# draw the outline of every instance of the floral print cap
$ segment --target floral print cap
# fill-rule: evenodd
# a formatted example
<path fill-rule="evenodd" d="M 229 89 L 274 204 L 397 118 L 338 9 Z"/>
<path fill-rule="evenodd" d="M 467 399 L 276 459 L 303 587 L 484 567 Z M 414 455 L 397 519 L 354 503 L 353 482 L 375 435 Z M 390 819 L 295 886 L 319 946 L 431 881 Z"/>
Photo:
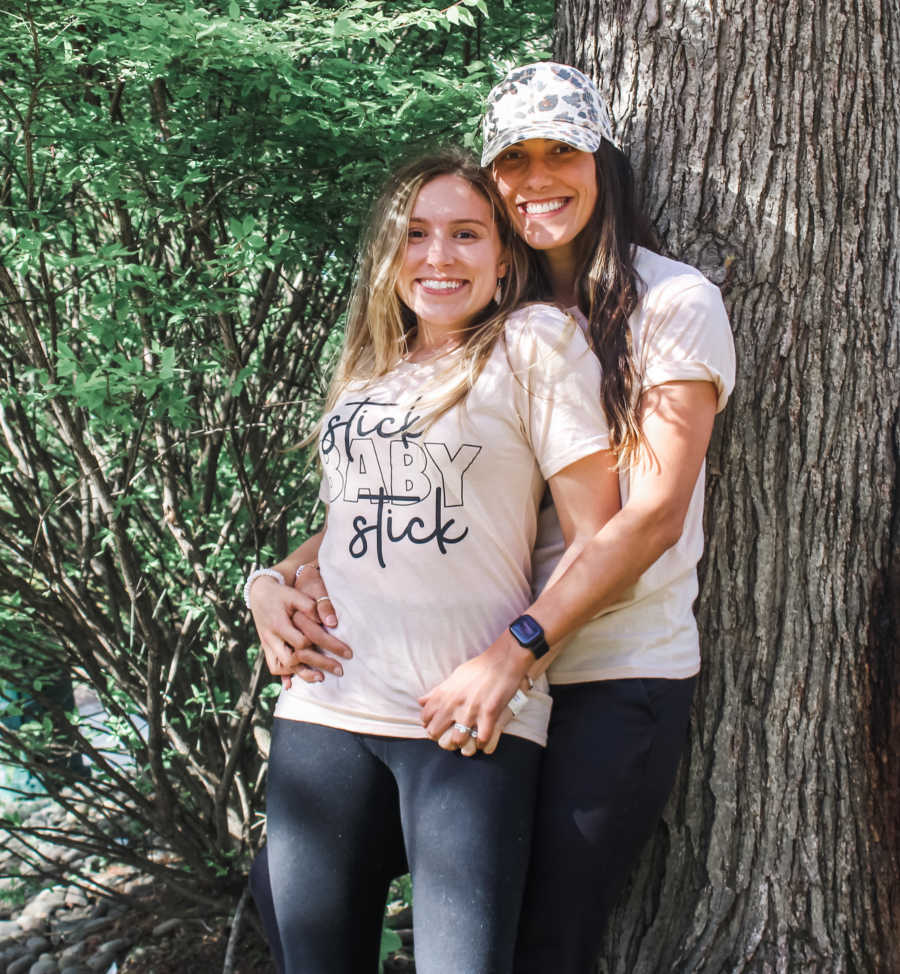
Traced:
<path fill-rule="evenodd" d="M 502 151 L 515 143 L 532 138 L 543 138 L 561 141 L 587 152 L 596 152 L 604 138 L 618 148 L 613 137 L 609 110 L 593 82 L 579 70 L 569 66 L 552 62 L 539 62 L 514 69 L 490 92 L 483 122 L 483 148 L 481 164 L 486 167 Z"/>

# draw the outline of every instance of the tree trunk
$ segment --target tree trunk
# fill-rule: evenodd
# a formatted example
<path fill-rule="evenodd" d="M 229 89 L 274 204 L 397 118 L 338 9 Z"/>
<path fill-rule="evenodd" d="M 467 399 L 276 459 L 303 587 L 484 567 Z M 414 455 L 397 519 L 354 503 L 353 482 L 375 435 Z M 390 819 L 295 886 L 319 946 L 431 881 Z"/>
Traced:
<path fill-rule="evenodd" d="M 897 972 L 898 883 L 900 588 L 900 367 L 898 241 L 900 230 L 900 111 L 896 79 L 900 66 L 900 13 L 897 2 L 669 1 L 558 0 L 556 55 L 592 74 L 611 101 L 617 129 L 669 254 L 696 265 L 722 288 L 729 308 L 738 354 L 738 383 L 710 450 L 707 489 L 707 548 L 698 605 L 704 660 L 688 748 L 669 807 L 610 925 L 599 969 L 604 972 Z"/>

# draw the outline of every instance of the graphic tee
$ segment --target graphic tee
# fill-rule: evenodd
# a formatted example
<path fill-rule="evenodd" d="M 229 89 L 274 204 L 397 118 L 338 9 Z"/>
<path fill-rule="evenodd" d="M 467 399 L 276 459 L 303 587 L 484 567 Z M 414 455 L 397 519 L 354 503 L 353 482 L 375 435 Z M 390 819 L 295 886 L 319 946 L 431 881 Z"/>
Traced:
<path fill-rule="evenodd" d="M 575 633 L 548 671 L 551 683 L 561 684 L 633 677 L 685 678 L 694 675 L 700 667 L 699 636 L 692 606 L 698 592 L 696 567 L 703 550 L 704 464 L 696 480 L 680 540 L 647 569 L 623 598 Z M 629 320 L 633 352 L 645 390 L 673 380 L 711 381 L 717 390 L 717 411 L 724 409 L 736 378 L 733 338 L 719 289 L 694 268 L 638 247 L 635 266 L 643 293 Z M 543 507 L 534 556 L 534 592 L 541 591 L 565 547 L 553 504 Z M 624 468 L 620 472 L 620 491 L 623 508 L 630 496 L 633 478 L 641 476 L 639 470 Z M 572 312 L 585 331 L 588 323 L 576 308 Z"/>
<path fill-rule="evenodd" d="M 466 399 L 423 428 L 421 421 L 453 362 L 452 358 L 422 365 L 403 362 L 383 378 L 351 387 L 324 420 L 318 445 L 324 473 L 319 497 L 328 504 L 328 523 L 319 553 L 320 570 L 340 620 L 333 634 L 354 648 L 354 658 L 341 662 L 345 675 L 312 685 L 296 677 L 278 700 L 275 715 L 359 732 L 407 738 L 425 738 L 418 700 L 462 663 L 486 649 L 531 602 L 531 557 L 544 481 L 577 460 L 608 447 L 608 431 L 600 403 L 600 368 L 573 319 L 549 305 L 532 305 L 514 312 Z M 530 702 L 504 731 L 544 744 L 551 703 L 543 680 L 530 694 Z"/>

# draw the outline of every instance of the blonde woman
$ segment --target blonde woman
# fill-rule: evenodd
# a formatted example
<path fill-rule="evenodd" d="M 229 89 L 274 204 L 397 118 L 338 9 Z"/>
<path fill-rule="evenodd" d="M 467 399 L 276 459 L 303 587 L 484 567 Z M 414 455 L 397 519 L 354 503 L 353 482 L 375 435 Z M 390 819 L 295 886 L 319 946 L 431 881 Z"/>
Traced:
<path fill-rule="evenodd" d="M 414 884 L 417 969 L 423 974 L 502 974 L 510 971 L 530 843 L 534 794 L 551 703 L 543 676 L 503 698 L 510 717 L 501 741 L 488 741 L 475 721 L 452 724 L 461 741 L 452 749 L 435 746 L 422 725 L 420 699 L 498 637 L 513 620 L 527 634 L 531 555 L 545 481 L 549 486 L 570 544 L 583 543 L 618 507 L 618 492 L 599 395 L 600 369 L 579 330 L 565 314 L 544 304 L 521 307 L 523 254 L 490 180 L 474 162 L 454 151 L 415 162 L 393 176 L 373 214 L 349 317 L 345 345 L 318 435 L 327 523 L 317 555 L 340 621 L 331 636 L 354 649 L 326 681 L 286 680 L 275 710 L 267 793 L 268 868 L 283 969 L 291 974 L 375 971 L 387 885 L 405 854 Z M 282 583 L 285 565 L 252 573 L 246 589 L 251 600 Z M 273 670 L 297 663 L 266 647 Z M 490 757 L 476 752 L 490 743 Z"/>
<path fill-rule="evenodd" d="M 602 367 L 602 404 L 618 465 L 622 508 L 577 554 L 571 547 L 558 563 L 564 544 L 552 506 L 543 510 L 534 557 L 535 600 L 527 610 L 553 650 L 538 657 L 509 630 L 423 697 L 422 721 L 433 739 L 452 749 L 463 741 L 453 724 L 476 722 L 486 739 L 506 717 L 504 706 L 524 673 L 548 672 L 554 703 L 539 791 L 534 843 L 515 966 L 516 974 L 583 974 L 594 964 L 605 921 L 639 849 L 660 817 L 683 749 L 701 652 L 692 606 L 697 594 L 696 566 L 703 549 L 704 459 L 716 413 L 724 408 L 735 380 L 734 347 L 719 290 L 692 267 L 661 256 L 636 198 L 632 168 L 615 141 L 607 107 L 592 81 L 571 66 L 543 62 L 515 69 L 491 92 L 484 121 L 483 165 L 488 166 L 518 235 L 530 249 L 529 296 L 558 302 L 576 317 Z M 346 648 L 328 635 L 336 614 L 313 567 L 302 575 L 302 591 L 258 599 L 253 612 L 262 643 L 293 646 L 291 659 L 305 680 L 329 679 Z M 286 565 L 313 562 L 318 539 L 312 537 Z M 557 584 L 541 589 L 553 570 Z"/>

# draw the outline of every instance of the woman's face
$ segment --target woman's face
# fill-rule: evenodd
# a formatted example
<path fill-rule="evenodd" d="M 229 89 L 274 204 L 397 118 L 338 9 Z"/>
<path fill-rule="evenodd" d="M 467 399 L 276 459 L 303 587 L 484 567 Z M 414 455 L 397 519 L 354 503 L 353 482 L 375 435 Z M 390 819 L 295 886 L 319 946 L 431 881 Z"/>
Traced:
<path fill-rule="evenodd" d="M 543 139 L 530 139 L 515 144 L 499 154 L 493 163 L 493 173 L 496 184 L 507 205 L 515 230 L 531 248 L 543 251 L 569 247 L 587 224 L 594 210 L 598 196 L 596 171 L 593 155 L 559 141 Z"/>
<path fill-rule="evenodd" d="M 453 175 L 442 175 L 428 182 L 419 190 L 409 222 L 406 250 L 396 286 L 399 297 L 416 315 L 420 328 L 428 330 L 436 337 L 461 331 L 491 301 L 499 278 L 506 274 L 506 265 L 490 202 L 463 178 Z"/>

